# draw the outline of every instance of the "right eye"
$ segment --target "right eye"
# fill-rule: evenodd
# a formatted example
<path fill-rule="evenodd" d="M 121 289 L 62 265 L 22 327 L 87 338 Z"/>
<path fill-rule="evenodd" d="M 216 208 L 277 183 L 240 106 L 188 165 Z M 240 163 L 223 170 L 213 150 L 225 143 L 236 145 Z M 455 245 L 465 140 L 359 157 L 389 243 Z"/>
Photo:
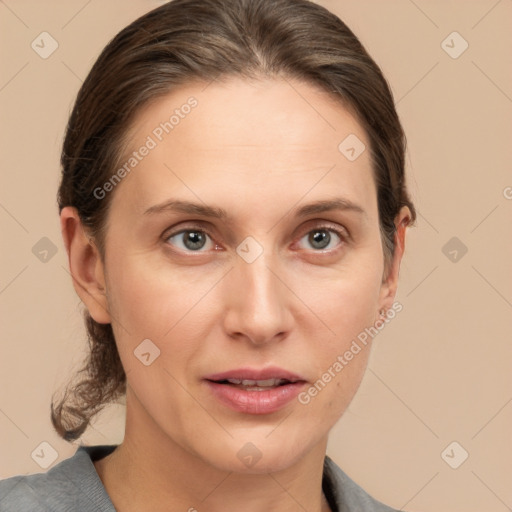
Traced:
<path fill-rule="evenodd" d="M 187 252 L 205 252 L 209 249 L 214 248 L 214 244 L 209 235 L 205 231 L 194 229 L 190 229 L 188 230 L 182 230 L 166 237 L 166 241 L 180 250 Z M 206 247 L 205 251 L 201 250 Z"/>

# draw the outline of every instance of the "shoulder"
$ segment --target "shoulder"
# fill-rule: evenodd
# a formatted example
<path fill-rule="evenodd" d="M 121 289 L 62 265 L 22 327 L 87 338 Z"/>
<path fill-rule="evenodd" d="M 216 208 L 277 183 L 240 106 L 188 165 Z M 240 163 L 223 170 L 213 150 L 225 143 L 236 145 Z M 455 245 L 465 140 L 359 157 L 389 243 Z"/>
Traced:
<path fill-rule="evenodd" d="M 361 512 L 398 512 L 397 510 L 389 507 L 373 498 L 336 465 L 333 460 L 326 456 L 324 462 L 324 470 L 323 489 L 326 497 L 336 512 L 350 512 L 354 511 Z"/>
<path fill-rule="evenodd" d="M 45 473 L 14 476 L 0 481 L 0 512 L 70 512 L 75 511 L 85 512 L 89 511 L 116 512 L 94 467 L 93 460 L 104 457 L 115 449 L 116 445 L 103 445 L 101 446 L 80 446 L 73 456 L 61 462 Z"/>

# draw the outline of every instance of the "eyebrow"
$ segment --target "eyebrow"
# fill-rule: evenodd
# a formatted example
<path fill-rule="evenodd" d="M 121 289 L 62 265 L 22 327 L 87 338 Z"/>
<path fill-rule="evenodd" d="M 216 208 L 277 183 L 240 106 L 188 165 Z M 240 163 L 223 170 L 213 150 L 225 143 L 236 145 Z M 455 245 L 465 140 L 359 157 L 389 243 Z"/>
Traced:
<path fill-rule="evenodd" d="M 144 211 L 144 215 L 154 215 L 167 212 L 182 213 L 214 218 L 224 221 L 229 220 L 229 214 L 223 208 L 210 206 L 209 205 L 179 200 L 169 200 L 153 206 Z M 300 218 L 310 215 L 336 210 L 353 212 L 363 216 L 367 217 L 367 213 L 362 207 L 348 199 L 340 197 L 337 197 L 332 199 L 316 201 L 293 209 L 289 212 Z"/>

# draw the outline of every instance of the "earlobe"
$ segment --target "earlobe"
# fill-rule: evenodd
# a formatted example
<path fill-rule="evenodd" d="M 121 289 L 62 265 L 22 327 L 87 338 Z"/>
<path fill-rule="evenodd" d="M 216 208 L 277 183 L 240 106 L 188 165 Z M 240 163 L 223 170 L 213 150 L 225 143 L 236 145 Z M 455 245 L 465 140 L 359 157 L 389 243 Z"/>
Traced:
<path fill-rule="evenodd" d="M 68 261 L 70 272 L 75 290 L 95 321 L 102 324 L 107 324 L 111 322 L 106 294 L 104 267 L 99 251 L 93 241 L 87 236 L 77 211 L 75 207 L 64 207 L 61 212 L 60 218 L 62 235 L 68 256 Z"/>

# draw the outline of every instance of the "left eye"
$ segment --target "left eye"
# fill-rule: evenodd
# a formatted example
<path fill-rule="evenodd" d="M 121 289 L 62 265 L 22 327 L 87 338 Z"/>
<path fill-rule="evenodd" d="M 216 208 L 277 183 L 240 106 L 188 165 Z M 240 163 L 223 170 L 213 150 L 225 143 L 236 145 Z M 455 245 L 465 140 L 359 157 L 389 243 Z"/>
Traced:
<path fill-rule="evenodd" d="M 213 248 L 213 243 L 208 234 L 203 231 L 197 230 L 184 230 L 167 238 L 168 242 L 182 250 L 189 251 L 199 251 L 203 249 L 207 250 Z"/>
<path fill-rule="evenodd" d="M 300 239 L 299 244 L 304 240 L 314 249 L 318 250 L 331 249 L 338 245 L 342 240 L 339 234 L 335 231 L 331 229 L 323 228 L 318 228 L 309 232 L 304 236 Z M 333 247 L 330 242 L 334 242 L 335 244 Z"/>

